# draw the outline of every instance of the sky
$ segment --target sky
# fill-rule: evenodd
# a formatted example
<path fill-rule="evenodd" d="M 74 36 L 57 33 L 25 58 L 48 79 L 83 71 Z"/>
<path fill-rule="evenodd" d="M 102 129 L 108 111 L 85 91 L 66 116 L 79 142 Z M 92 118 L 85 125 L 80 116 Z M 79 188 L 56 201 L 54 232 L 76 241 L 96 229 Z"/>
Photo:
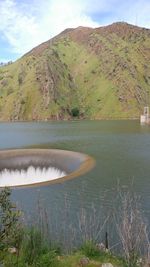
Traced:
<path fill-rule="evenodd" d="M 32 49 L 34 47 L 56 35 L 67 28 L 74 28 L 79 26 L 98 27 L 110 24 L 118 21 L 122 21 L 143 27 L 150 28 L 150 0 L 0 0 L 0 62 L 6 62 L 11 60 L 13 61 Z"/>

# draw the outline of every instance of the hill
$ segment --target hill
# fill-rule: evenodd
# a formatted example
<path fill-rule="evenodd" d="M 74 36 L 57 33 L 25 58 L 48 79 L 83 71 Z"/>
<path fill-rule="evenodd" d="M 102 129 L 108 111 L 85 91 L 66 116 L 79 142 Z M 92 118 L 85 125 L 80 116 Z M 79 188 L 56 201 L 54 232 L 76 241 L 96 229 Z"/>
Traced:
<path fill-rule="evenodd" d="M 74 117 L 95 119 L 110 118 L 137 118 L 145 105 L 150 105 L 150 30 L 125 23 L 120 22 L 107 26 L 94 29 L 83 27 L 79 27 L 75 29 L 68 29 L 63 32 L 54 38 L 38 46 L 15 62 L 7 66 L 0 67 L 0 121 L 11 120 L 55 120 L 70 119 Z"/>

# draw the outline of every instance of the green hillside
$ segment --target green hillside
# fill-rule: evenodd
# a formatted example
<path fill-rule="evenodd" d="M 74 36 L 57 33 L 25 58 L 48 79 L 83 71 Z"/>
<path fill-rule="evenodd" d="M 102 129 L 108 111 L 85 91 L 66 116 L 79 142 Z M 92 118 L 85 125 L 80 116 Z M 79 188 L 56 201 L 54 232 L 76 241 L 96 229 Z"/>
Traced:
<path fill-rule="evenodd" d="M 40 45 L 12 64 L 0 68 L 0 121 L 11 120 L 58 120 L 76 118 L 88 118 L 92 119 L 111 118 L 138 118 L 145 105 L 150 105 L 150 30 L 134 26 L 124 23 L 114 23 L 112 25 L 95 29 L 81 27 L 74 29 L 68 29 L 56 37 Z"/>

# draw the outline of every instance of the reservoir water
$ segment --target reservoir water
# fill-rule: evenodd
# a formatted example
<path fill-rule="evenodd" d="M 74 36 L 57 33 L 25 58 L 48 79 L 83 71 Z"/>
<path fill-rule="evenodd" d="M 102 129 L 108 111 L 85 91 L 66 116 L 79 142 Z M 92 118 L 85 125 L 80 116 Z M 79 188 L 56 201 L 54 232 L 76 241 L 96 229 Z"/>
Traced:
<path fill-rule="evenodd" d="M 96 165 L 93 170 L 86 174 L 61 184 L 30 188 L 21 188 L 13 190 L 12 194 L 13 200 L 15 200 L 20 208 L 25 212 L 25 220 L 35 222 L 35 217 L 37 221 L 38 205 L 38 199 L 40 198 L 46 212 L 46 215 L 49 221 L 51 235 L 56 239 L 61 234 L 63 240 L 65 240 L 67 231 L 71 231 L 75 233 L 78 220 L 83 209 L 88 221 L 91 215 L 98 214 L 99 209 L 101 213 L 101 218 L 112 209 L 114 198 L 116 197 L 118 184 L 124 189 L 129 187 L 141 197 L 141 204 L 148 222 L 150 218 L 149 208 L 150 198 L 150 126 L 140 126 L 139 121 L 66 121 L 64 122 L 48 122 L 26 123 L 0 123 L 0 149 L 31 148 L 53 148 L 65 150 L 70 150 L 84 153 L 94 157 L 96 161 Z"/>

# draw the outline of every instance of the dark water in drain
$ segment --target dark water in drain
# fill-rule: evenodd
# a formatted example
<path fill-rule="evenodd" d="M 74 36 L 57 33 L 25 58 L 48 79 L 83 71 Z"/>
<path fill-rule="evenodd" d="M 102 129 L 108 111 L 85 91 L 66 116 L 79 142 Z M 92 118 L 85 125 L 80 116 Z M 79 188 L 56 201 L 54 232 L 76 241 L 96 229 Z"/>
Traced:
<path fill-rule="evenodd" d="M 77 220 L 82 206 L 86 210 L 87 214 L 91 212 L 91 207 L 92 203 L 98 210 L 103 203 L 105 206 L 102 216 L 112 208 L 114 198 L 116 197 L 116 190 L 118 182 L 124 188 L 133 184 L 132 189 L 141 196 L 141 202 L 147 218 L 150 218 L 149 210 L 150 192 L 150 127 L 146 126 L 140 126 L 139 121 L 75 121 L 71 122 L 15 123 L 0 123 L 0 149 L 21 148 L 54 148 L 77 151 L 89 154 L 96 159 L 96 166 L 92 171 L 85 175 L 59 185 L 51 185 L 46 187 L 23 189 L 18 189 L 13 192 L 13 197 L 24 210 L 28 211 L 28 216 L 35 220 L 37 207 L 37 198 L 39 194 L 47 210 L 51 225 L 55 226 L 55 235 L 59 231 L 60 227 L 68 221 L 68 225 Z"/>

